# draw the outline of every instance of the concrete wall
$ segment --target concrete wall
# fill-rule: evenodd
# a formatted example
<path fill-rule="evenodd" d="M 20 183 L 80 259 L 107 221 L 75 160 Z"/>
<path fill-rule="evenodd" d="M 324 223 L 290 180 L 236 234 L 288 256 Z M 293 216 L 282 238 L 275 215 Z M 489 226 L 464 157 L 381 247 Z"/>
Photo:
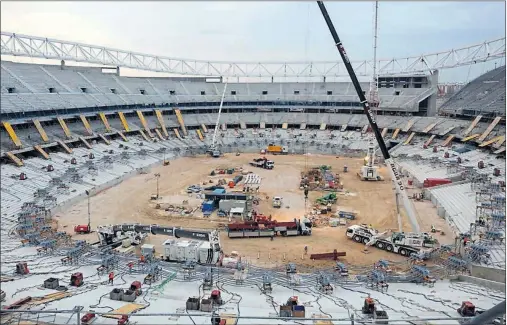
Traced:
<path fill-rule="evenodd" d="M 450 280 L 453 281 L 460 281 L 467 282 L 480 286 L 488 288 L 493 290 L 500 291 L 505 293 L 506 292 L 506 288 L 504 283 L 492 281 L 489 280 L 476 277 L 467 275 L 459 275 L 452 279 Z"/>
<path fill-rule="evenodd" d="M 505 285 L 506 281 L 506 270 L 504 269 L 495 268 L 478 265 L 471 265 L 470 268 L 470 272 L 472 276 L 478 278 L 497 282 L 502 283 Z M 504 293 L 505 291 L 505 287 L 504 288 Z"/>

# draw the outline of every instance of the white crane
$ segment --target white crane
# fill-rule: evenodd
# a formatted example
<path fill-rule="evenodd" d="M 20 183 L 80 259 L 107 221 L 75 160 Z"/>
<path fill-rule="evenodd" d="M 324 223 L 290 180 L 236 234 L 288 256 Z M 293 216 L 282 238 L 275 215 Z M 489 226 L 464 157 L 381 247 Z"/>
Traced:
<path fill-rule="evenodd" d="M 220 156 L 220 152 L 216 147 L 216 139 L 219 127 L 220 118 L 224 100 L 226 92 L 227 86 L 227 81 L 224 85 L 223 93 L 222 95 L 217 118 L 213 135 L 212 142 L 212 143 L 209 148 L 208 151 L 213 157 L 218 157 Z"/>

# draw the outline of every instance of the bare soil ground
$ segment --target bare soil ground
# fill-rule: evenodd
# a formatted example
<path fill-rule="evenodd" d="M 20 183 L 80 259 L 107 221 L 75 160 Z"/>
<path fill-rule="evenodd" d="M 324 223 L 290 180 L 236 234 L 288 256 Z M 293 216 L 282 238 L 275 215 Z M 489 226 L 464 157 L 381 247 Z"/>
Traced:
<path fill-rule="evenodd" d="M 232 179 L 233 175 L 218 175 L 214 177 L 209 176 L 212 169 L 220 168 L 242 167 L 255 173 L 262 177 L 259 196 L 263 198 L 258 206 L 258 211 L 279 221 L 290 220 L 304 217 L 306 210 L 303 192 L 299 189 L 300 175 L 305 169 L 325 165 L 331 166 L 334 173 L 339 173 L 345 189 L 353 195 L 339 195 L 337 203 L 333 211 L 342 209 L 355 210 L 358 214 L 357 220 L 350 222 L 370 224 L 379 230 L 398 229 L 394 194 L 388 172 L 384 167 L 379 171 L 386 180 L 379 182 L 361 182 L 356 174 L 362 163 L 362 159 L 352 158 L 339 158 L 321 155 L 299 156 L 274 156 L 275 170 L 266 170 L 248 166 L 250 160 L 259 156 L 256 154 L 230 154 L 218 159 L 203 157 L 182 158 L 171 162 L 170 166 L 156 166 L 149 173 L 135 176 L 110 189 L 104 191 L 91 198 L 92 228 L 99 225 L 134 222 L 196 228 L 218 228 L 228 221 L 224 218 L 203 218 L 199 208 L 193 217 L 171 216 L 162 209 L 155 209 L 155 202 L 150 200 L 150 196 L 156 193 L 156 184 L 155 173 L 160 173 L 159 185 L 161 198 L 158 202 L 164 207 L 170 204 L 191 208 L 200 206 L 202 200 L 191 197 L 186 193 L 186 188 L 193 184 L 202 184 L 213 178 L 215 185 L 218 178 Z M 236 239 L 228 239 L 226 232 L 221 232 L 221 241 L 225 253 L 236 251 L 251 262 L 258 265 L 281 265 L 291 261 L 310 266 L 331 266 L 333 261 L 311 261 L 308 256 L 303 256 L 303 247 L 308 244 L 309 254 L 331 252 L 335 249 L 346 252 L 345 262 L 356 265 L 370 265 L 380 259 L 402 260 L 401 256 L 370 248 L 367 254 L 363 252 L 364 246 L 348 239 L 345 235 L 345 227 L 326 227 L 313 228 L 312 236 L 284 238 L 276 238 L 272 241 L 268 238 Z M 432 224 L 445 231 L 446 235 L 435 234 L 440 243 L 453 243 L 453 238 L 451 230 L 444 220 L 438 217 L 430 201 L 414 202 L 421 229 L 429 232 Z M 87 213 L 87 204 L 85 199 L 57 216 L 59 228 L 71 233 L 74 225 L 86 223 Z M 272 196 L 283 196 L 284 206 L 280 209 L 271 208 L 271 200 Z M 150 236 L 148 242 L 159 246 L 167 238 Z M 403 230 L 410 231 L 409 223 L 402 210 Z M 96 234 L 74 236 L 80 239 L 97 240 Z M 327 192 L 313 192 L 309 195 L 312 202 Z M 342 173 L 344 164 L 348 166 L 350 172 Z M 188 204 L 183 205 L 183 200 L 188 200 Z"/>

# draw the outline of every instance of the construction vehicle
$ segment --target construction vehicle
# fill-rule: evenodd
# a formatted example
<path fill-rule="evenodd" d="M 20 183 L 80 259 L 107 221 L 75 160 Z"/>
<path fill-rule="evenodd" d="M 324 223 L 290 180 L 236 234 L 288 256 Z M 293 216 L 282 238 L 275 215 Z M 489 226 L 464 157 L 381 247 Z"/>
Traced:
<path fill-rule="evenodd" d="M 361 168 L 358 174 L 361 180 L 366 181 L 379 181 L 383 180 L 383 177 L 379 175 L 378 171 L 379 167 L 374 165 L 375 157 L 375 146 L 371 140 L 368 147 L 368 153 L 364 160 L 364 164 Z"/>
<path fill-rule="evenodd" d="M 275 196 L 274 198 L 273 196 L 272 202 L 272 206 L 275 208 L 281 208 L 282 206 L 283 201 L 282 197 Z"/>
<path fill-rule="evenodd" d="M 267 219 L 257 219 L 257 221 L 248 221 L 241 223 L 231 223 L 227 225 L 228 237 L 231 238 L 267 237 L 272 237 L 277 233 L 284 237 L 289 236 L 304 236 L 311 235 L 312 231 L 312 224 L 310 220 L 305 217 L 302 221 L 296 219 L 290 222 L 279 222 L 275 220 Z"/>
<path fill-rule="evenodd" d="M 86 193 L 88 200 L 88 221 L 87 225 L 76 225 L 74 228 L 75 233 L 80 234 L 87 234 L 91 232 L 91 223 L 90 204 L 90 193 L 87 189 L 85 193 Z"/>
<path fill-rule="evenodd" d="M 279 146 L 280 145 L 269 144 L 267 147 L 266 152 L 275 155 L 286 155 L 288 154 L 288 150 L 287 147 Z"/>
<path fill-rule="evenodd" d="M 71 275 L 70 284 L 72 286 L 78 287 L 82 286 L 84 282 L 83 281 L 83 275 L 81 272 L 77 272 Z"/>
<path fill-rule="evenodd" d="M 458 313 L 463 317 L 473 317 L 484 312 L 484 311 L 480 310 L 482 311 L 476 310 L 476 309 L 475 305 L 472 302 L 468 301 L 463 301 L 461 306 L 457 310 Z"/>
<path fill-rule="evenodd" d="M 81 324 L 91 324 L 96 318 L 96 317 L 95 313 L 89 312 L 91 313 L 87 313 L 81 317 Z"/>
<path fill-rule="evenodd" d="M 249 163 L 252 166 L 270 170 L 274 168 L 274 162 L 271 160 L 266 159 L 268 158 L 262 157 L 260 158 L 253 159 L 253 161 Z"/>
<path fill-rule="evenodd" d="M 349 58 L 332 22 L 323 1 L 317 1 L 319 8 L 331 34 L 334 43 L 346 68 L 352 83 L 359 99 L 359 102 L 363 107 L 364 112 L 367 118 L 385 162 L 389 170 L 391 178 L 395 186 L 396 195 L 401 197 L 404 206 L 411 224 L 413 232 L 417 233 L 421 232 L 420 228 L 414 208 L 405 190 L 402 176 L 398 169 L 397 165 L 390 155 L 376 121 L 376 117 L 370 109 L 370 104 L 367 100 L 355 73 Z M 369 177 L 372 175 L 367 168 L 365 176 Z M 398 217 L 399 228 L 401 229 L 401 221 Z"/>
<path fill-rule="evenodd" d="M 365 225 L 353 225 L 347 228 L 346 235 L 349 238 L 359 243 L 363 243 L 367 246 L 374 246 L 380 249 L 402 255 L 403 256 L 409 256 L 412 254 L 418 254 L 426 248 L 433 247 L 435 240 L 427 233 L 411 233 L 395 232 L 389 237 L 389 232 L 388 231 L 380 233 L 376 230 Z"/>
<path fill-rule="evenodd" d="M 21 262 L 16 264 L 16 273 L 21 275 L 25 275 L 29 273 L 29 268 L 28 270 L 27 263 L 25 262 Z"/>
<path fill-rule="evenodd" d="M 220 150 L 217 148 L 216 143 L 217 134 L 218 134 L 220 118 L 227 87 L 227 83 L 225 83 L 222 95 L 218 113 L 211 144 L 208 148 L 207 152 L 211 157 L 216 158 L 220 158 L 221 154 Z"/>

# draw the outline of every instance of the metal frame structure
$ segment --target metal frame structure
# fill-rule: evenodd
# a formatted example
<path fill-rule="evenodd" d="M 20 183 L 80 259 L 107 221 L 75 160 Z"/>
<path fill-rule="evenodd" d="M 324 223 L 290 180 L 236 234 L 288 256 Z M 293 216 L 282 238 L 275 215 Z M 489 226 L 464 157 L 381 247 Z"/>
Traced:
<path fill-rule="evenodd" d="M 5 55 L 45 59 L 64 60 L 119 67 L 181 75 L 220 77 L 343 77 L 348 75 L 343 62 L 335 61 L 305 62 L 298 61 L 292 62 L 244 62 L 238 61 L 232 62 L 196 60 L 166 57 L 134 52 L 94 45 L 7 32 L 1 32 L 1 55 Z M 505 57 L 506 38 L 500 38 L 460 48 L 434 53 L 402 58 L 381 59 L 377 61 L 378 74 L 383 76 L 422 73 L 480 63 Z M 371 60 L 350 62 L 358 76 L 372 76 L 373 63 Z"/>

